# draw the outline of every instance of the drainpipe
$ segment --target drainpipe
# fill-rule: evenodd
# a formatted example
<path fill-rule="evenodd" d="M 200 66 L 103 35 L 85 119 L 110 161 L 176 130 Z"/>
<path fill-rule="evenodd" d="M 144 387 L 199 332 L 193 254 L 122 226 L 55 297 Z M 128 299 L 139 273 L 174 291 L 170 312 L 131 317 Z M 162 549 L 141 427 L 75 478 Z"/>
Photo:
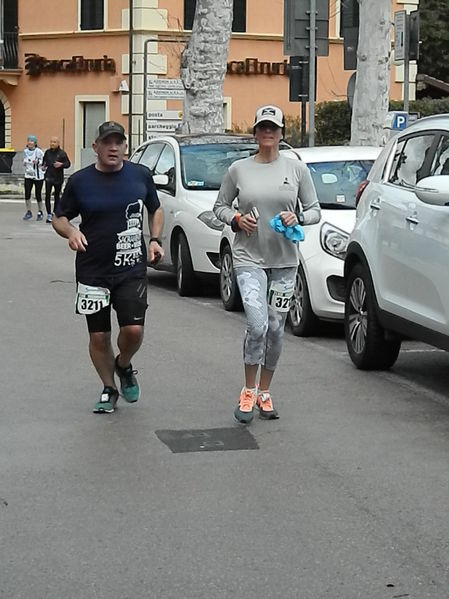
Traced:
<path fill-rule="evenodd" d="M 129 105 L 128 130 L 128 155 L 132 154 L 133 146 L 133 7 L 133 0 L 129 0 L 129 81 L 128 85 L 129 89 L 128 101 Z"/>

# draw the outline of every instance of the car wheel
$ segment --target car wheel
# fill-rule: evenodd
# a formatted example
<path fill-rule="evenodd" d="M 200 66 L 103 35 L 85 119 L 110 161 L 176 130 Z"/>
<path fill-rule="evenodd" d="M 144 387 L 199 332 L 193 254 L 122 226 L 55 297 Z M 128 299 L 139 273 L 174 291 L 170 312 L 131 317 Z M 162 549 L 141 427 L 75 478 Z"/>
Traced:
<path fill-rule="evenodd" d="M 311 305 L 307 282 L 304 271 L 301 265 L 297 269 L 294 292 L 288 317 L 292 333 L 296 336 L 311 336 L 315 333 L 319 323 L 319 319 L 314 313 Z"/>
<path fill-rule="evenodd" d="M 238 311 L 242 310 L 242 303 L 240 294 L 237 283 L 233 265 L 232 251 L 230 245 L 225 245 L 221 253 L 220 262 L 220 294 L 225 311 Z"/>
<path fill-rule="evenodd" d="M 377 370 L 388 369 L 396 362 L 401 346 L 401 340 L 397 338 L 386 338 L 384 329 L 380 326 L 376 312 L 376 305 L 373 285 L 369 274 L 361 264 L 357 264 L 350 272 L 347 283 L 345 298 L 345 316 L 344 323 L 346 342 L 350 357 L 357 368 L 367 370 Z"/>
<path fill-rule="evenodd" d="M 196 279 L 192 264 L 190 252 L 187 240 L 184 234 L 180 233 L 178 238 L 177 249 L 176 271 L 177 281 L 177 288 L 179 296 L 189 296 L 194 295 Z"/>

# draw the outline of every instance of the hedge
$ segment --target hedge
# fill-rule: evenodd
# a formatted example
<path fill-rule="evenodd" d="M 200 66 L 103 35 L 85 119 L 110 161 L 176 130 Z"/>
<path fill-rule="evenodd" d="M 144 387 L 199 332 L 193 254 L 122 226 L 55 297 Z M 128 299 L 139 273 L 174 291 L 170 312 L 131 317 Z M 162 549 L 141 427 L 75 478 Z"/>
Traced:
<path fill-rule="evenodd" d="M 338 102 L 323 102 L 316 105 L 315 116 L 315 141 L 316 145 L 348 145 L 350 140 L 351 120 L 351 112 L 347 101 L 340 101 Z M 437 114 L 445 113 L 449 113 L 449 98 L 438 99 L 425 98 L 409 102 L 409 112 L 418 112 L 421 117 Z M 299 117 L 292 117 L 286 116 L 286 140 L 296 147 L 300 145 L 300 121 Z M 389 111 L 400 110 L 404 109 L 402 101 L 390 101 L 389 106 Z"/>

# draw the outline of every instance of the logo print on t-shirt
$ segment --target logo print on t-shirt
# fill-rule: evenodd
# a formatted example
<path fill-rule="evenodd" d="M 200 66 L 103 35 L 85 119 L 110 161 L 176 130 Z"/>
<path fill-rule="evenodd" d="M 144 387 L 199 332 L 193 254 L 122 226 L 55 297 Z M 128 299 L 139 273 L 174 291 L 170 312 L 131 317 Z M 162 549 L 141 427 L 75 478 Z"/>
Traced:
<path fill-rule="evenodd" d="M 114 262 L 114 266 L 129 266 L 131 267 L 140 262 L 142 255 L 142 251 L 141 247 L 142 239 L 143 205 L 143 201 L 139 199 L 137 202 L 128 205 L 125 211 L 127 229 L 117 234 L 118 240 L 116 244 L 116 254 Z"/>

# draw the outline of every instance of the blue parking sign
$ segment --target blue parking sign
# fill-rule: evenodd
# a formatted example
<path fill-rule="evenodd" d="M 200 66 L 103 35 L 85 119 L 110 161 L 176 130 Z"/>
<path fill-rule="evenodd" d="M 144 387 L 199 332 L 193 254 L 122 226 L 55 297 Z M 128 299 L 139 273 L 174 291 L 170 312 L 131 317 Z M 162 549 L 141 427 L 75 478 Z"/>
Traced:
<path fill-rule="evenodd" d="M 403 112 L 395 111 L 394 115 L 391 128 L 394 130 L 402 130 L 406 128 L 408 119 L 408 114 L 407 112 Z"/>

